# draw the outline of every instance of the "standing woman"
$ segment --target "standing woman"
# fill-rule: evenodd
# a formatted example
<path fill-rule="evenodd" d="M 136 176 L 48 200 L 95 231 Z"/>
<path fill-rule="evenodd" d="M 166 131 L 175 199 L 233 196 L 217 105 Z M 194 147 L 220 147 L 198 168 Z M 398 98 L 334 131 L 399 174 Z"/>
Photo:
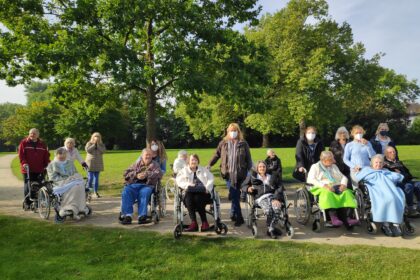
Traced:
<path fill-rule="evenodd" d="M 335 140 L 331 142 L 329 149 L 333 154 L 334 156 L 335 163 L 338 168 L 342 174 L 346 176 L 349 180 L 350 178 L 350 168 L 345 164 L 343 160 L 345 147 L 349 141 L 350 136 L 348 130 L 343 126 L 338 128 L 335 136 Z M 351 180 L 348 181 L 351 183 Z"/>
<path fill-rule="evenodd" d="M 165 148 L 162 142 L 158 140 L 154 139 L 147 143 L 147 148 L 151 149 L 152 153 L 152 160 L 157 162 L 159 165 L 161 170 L 165 175 L 166 171 L 166 162 L 168 157 L 167 156 Z"/>
<path fill-rule="evenodd" d="M 296 165 L 295 170 L 293 173 L 293 177 L 302 182 L 306 181 L 305 175 L 310 169 L 312 165 L 320 160 L 320 155 L 323 150 L 324 152 L 324 145 L 321 139 L 317 134 L 317 130 L 314 126 L 310 126 L 306 128 L 304 136 L 297 141 L 295 159 L 296 157 Z"/>
<path fill-rule="evenodd" d="M 235 226 L 241 226 L 244 222 L 240 206 L 240 194 L 242 182 L 246 179 L 247 175 L 253 164 L 248 143 L 244 140 L 243 135 L 237 123 L 231 123 L 228 127 L 225 136 L 218 146 L 212 158 L 209 162 L 209 167 L 213 166 L 220 158 L 221 160 L 220 169 L 222 178 L 225 179 L 229 192 L 229 196 L 232 200 L 231 207 L 231 217 L 232 221 L 235 221 Z"/>
<path fill-rule="evenodd" d="M 78 150 L 75 146 L 75 139 L 73 138 L 66 138 L 64 143 L 64 147 L 62 147 L 66 150 L 67 154 L 66 158 L 73 161 L 73 162 L 76 160 L 80 163 L 82 167 L 87 168 L 87 164 L 86 163 L 82 158 Z"/>
<path fill-rule="evenodd" d="M 85 149 L 87 153 L 86 160 L 89 169 L 88 176 L 88 185 L 91 189 L 94 181 L 94 194 L 98 199 L 100 196 L 98 192 L 99 178 L 99 173 L 104 170 L 103 158 L 103 154 L 106 150 L 105 146 L 102 141 L 100 133 L 96 132 L 92 134 L 90 141 L 86 143 Z"/>
<path fill-rule="evenodd" d="M 392 146 L 395 150 L 397 154 L 396 158 L 398 161 L 398 152 L 395 144 L 389 136 L 389 128 L 387 123 L 380 123 L 376 131 L 375 136 L 374 136 L 370 139 L 370 143 L 371 143 L 374 150 L 375 150 L 376 154 L 380 154 L 384 155 L 386 147 L 388 146 Z"/>
<path fill-rule="evenodd" d="M 350 177 L 352 182 L 353 188 L 357 188 L 357 181 L 356 175 L 362 168 L 370 166 L 370 159 L 376 154 L 370 142 L 363 138 L 365 131 L 360 125 L 354 125 L 351 131 L 351 136 L 353 137 L 353 141 L 352 141 L 345 146 L 343 161 L 350 169 Z"/>

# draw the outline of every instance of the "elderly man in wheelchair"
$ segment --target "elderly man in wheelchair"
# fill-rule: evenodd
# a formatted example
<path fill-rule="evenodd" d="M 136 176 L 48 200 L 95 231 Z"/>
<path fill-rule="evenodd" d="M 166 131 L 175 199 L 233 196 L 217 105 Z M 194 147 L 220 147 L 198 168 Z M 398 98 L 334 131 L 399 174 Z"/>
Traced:
<path fill-rule="evenodd" d="M 143 224 L 147 223 L 147 208 L 152 194 L 156 186 L 163 175 L 163 173 L 158 163 L 152 160 L 153 152 L 147 148 L 142 150 L 141 159 L 128 168 L 124 173 L 125 182 L 125 186 L 122 192 L 121 212 L 119 218 L 122 225 L 132 224 L 133 209 L 133 205 L 136 201 L 138 204 L 138 223 Z"/>

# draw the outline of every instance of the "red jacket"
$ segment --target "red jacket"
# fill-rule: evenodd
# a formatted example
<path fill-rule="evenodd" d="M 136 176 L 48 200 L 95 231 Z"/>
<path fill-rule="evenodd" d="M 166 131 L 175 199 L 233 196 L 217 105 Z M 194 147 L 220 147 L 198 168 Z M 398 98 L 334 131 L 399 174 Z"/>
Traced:
<path fill-rule="evenodd" d="M 47 166 L 50 161 L 50 155 L 47 146 L 39 138 L 37 142 L 32 142 L 29 138 L 25 138 L 19 143 L 18 153 L 21 165 L 21 173 L 25 174 L 26 170 L 23 167 L 24 163 L 29 165 L 29 169 L 31 173 L 42 173 Z"/>

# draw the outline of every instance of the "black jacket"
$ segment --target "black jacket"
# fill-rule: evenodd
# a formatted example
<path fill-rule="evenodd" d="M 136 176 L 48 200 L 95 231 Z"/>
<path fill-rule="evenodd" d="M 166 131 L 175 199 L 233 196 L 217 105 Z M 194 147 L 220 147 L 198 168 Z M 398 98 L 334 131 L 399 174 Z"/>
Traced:
<path fill-rule="evenodd" d="M 329 150 L 333 153 L 336 164 L 339 169 L 345 176 L 349 176 L 350 172 L 350 168 L 343 162 L 344 149 L 341 145 L 337 140 L 333 140 L 335 141 L 332 141 L 329 147 Z M 348 142 L 347 140 L 347 142 L 346 145 Z"/>
<path fill-rule="evenodd" d="M 370 140 L 371 143 L 373 148 L 377 154 L 383 154 L 382 151 L 382 146 L 378 140 L 376 140 L 376 136 L 373 136 Z M 398 161 L 398 153 L 395 142 L 392 141 L 388 143 L 388 147 L 389 146 L 395 147 L 394 148 L 396 152 L 396 158 Z"/>
<path fill-rule="evenodd" d="M 267 193 L 274 193 L 274 198 L 281 201 L 283 196 L 283 187 L 282 182 L 280 178 L 277 173 L 272 174 L 268 185 L 264 185 L 261 180 L 257 179 L 257 172 L 253 171 L 245 180 L 242 185 L 242 192 L 247 193 L 248 188 L 253 185 L 254 189 L 254 198 L 256 199 Z"/>
<path fill-rule="evenodd" d="M 317 136 L 314 140 L 315 147 L 313 153 L 311 150 L 305 137 L 302 137 L 297 141 L 295 159 L 296 157 L 296 169 L 303 167 L 309 172 L 311 166 L 319 161 L 321 152 L 324 151 L 324 145 L 321 139 Z"/>
<path fill-rule="evenodd" d="M 404 177 L 403 182 L 404 184 L 412 180 L 413 178 L 412 174 L 409 172 L 408 168 L 404 165 L 402 161 L 397 160 L 394 162 L 390 161 L 385 158 L 383 167 L 389 170 L 394 172 L 397 170 L 399 170 L 401 175 L 405 176 Z"/>
<path fill-rule="evenodd" d="M 267 172 L 268 174 L 272 174 L 274 172 L 278 174 L 281 180 L 282 178 L 282 166 L 280 158 L 276 157 L 278 156 L 276 154 L 273 159 L 269 157 L 266 158 L 264 162 L 266 163 L 267 167 Z"/>

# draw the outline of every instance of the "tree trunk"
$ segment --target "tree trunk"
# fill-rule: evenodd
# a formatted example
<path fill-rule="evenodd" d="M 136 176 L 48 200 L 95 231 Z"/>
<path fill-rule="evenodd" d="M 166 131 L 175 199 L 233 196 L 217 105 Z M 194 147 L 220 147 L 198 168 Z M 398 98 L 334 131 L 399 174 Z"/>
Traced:
<path fill-rule="evenodd" d="M 303 137 L 305 133 L 306 127 L 306 123 L 304 119 L 303 119 L 299 122 L 300 136 L 301 137 Z"/>
<path fill-rule="evenodd" d="M 147 107 L 146 126 L 146 142 L 148 143 L 156 137 L 156 100 L 155 91 L 153 86 L 149 86 L 147 89 L 147 96 L 146 103 Z"/>
<path fill-rule="evenodd" d="M 267 134 L 263 134 L 262 139 L 262 147 L 265 148 L 269 147 L 270 143 L 269 139 L 269 135 Z"/>

